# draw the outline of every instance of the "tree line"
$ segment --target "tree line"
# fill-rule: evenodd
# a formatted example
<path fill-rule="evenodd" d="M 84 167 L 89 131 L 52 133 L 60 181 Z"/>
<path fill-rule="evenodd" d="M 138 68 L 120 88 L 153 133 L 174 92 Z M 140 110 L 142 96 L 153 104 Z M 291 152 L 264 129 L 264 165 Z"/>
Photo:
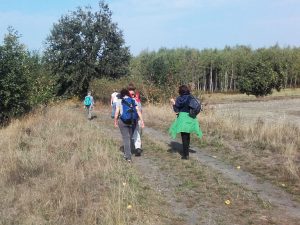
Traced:
<path fill-rule="evenodd" d="M 226 47 L 222 50 L 218 49 L 206 49 L 202 50 L 187 48 L 170 49 L 162 48 L 160 50 L 151 52 L 147 51 L 140 53 L 137 57 L 133 58 L 130 67 L 131 76 L 136 77 L 141 76 L 144 81 L 163 87 L 178 86 L 178 84 L 188 83 L 192 85 L 194 89 L 206 92 L 239 92 L 261 96 L 271 94 L 273 89 L 290 88 L 294 88 L 299 87 L 300 81 L 300 48 L 292 47 L 281 48 L 277 45 L 267 48 L 253 49 L 247 46 L 238 45 L 234 47 Z"/>
<path fill-rule="evenodd" d="M 175 93 L 179 84 L 188 84 L 195 90 L 201 92 L 239 92 L 263 96 L 271 93 L 274 89 L 278 90 L 289 87 L 293 88 L 299 87 L 300 77 L 300 48 L 294 47 L 288 47 L 282 48 L 276 45 L 269 48 L 253 49 L 247 46 L 226 47 L 222 49 L 205 49 L 201 50 L 189 48 L 168 49 L 162 48 L 157 51 L 142 51 L 138 56 L 133 57 L 125 43 L 122 32 L 112 20 L 112 13 L 107 4 L 101 0 L 96 11 L 89 7 L 80 8 L 63 16 L 53 26 L 45 42 L 47 48 L 41 53 L 28 51 L 25 45 L 19 42 L 20 34 L 10 26 L 0 48 L 0 124 L 5 124 L 12 118 L 20 116 L 42 104 L 46 104 L 54 99 L 84 96 L 88 89 L 94 89 L 95 95 L 104 100 L 103 96 L 109 96 L 112 89 L 119 88 L 127 85 L 130 81 L 136 83 L 145 99 L 150 102 L 158 102 Z"/>

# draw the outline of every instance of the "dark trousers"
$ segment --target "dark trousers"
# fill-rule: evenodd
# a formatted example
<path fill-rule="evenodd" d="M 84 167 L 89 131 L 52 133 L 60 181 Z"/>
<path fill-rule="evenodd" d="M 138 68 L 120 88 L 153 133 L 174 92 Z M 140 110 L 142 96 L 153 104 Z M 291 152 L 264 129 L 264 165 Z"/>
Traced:
<path fill-rule="evenodd" d="M 131 160 L 131 150 L 133 146 L 133 142 L 132 139 L 135 128 L 136 125 L 128 125 L 124 123 L 120 118 L 118 121 L 119 128 L 122 136 L 124 148 L 124 151 L 126 159 Z"/>
<path fill-rule="evenodd" d="M 182 157 L 187 157 L 189 156 L 189 152 L 190 138 L 190 133 L 181 132 L 182 142 L 183 148 Z"/>

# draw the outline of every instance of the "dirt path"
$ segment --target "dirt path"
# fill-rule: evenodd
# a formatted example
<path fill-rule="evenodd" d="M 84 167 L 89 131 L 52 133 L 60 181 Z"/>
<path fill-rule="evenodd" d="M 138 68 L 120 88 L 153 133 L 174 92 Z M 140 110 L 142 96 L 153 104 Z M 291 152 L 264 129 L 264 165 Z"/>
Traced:
<path fill-rule="evenodd" d="M 187 224 L 191 225 L 204 224 L 229 224 L 216 221 L 210 212 L 210 207 L 206 208 L 205 203 L 200 204 L 196 204 L 191 207 L 186 201 L 178 201 L 177 194 L 178 194 L 177 189 L 181 184 L 181 178 L 180 178 L 174 174 L 161 170 L 161 167 L 164 162 L 158 162 L 157 159 L 151 157 L 145 153 L 142 157 L 135 157 L 133 164 L 141 174 L 143 179 L 147 182 L 149 186 L 159 194 L 163 196 L 172 209 L 174 214 L 178 216 L 178 224 Z M 286 218 L 296 218 L 300 220 L 300 204 L 292 200 L 291 196 L 280 189 L 265 181 L 260 181 L 252 174 L 245 172 L 223 162 L 205 153 L 195 146 L 190 148 L 195 151 L 189 156 L 201 164 L 208 167 L 215 172 L 250 191 L 256 193 L 259 198 L 266 202 L 268 202 L 275 206 L 275 214 L 281 215 Z M 170 144 L 170 140 L 169 136 L 157 130 L 148 127 L 144 129 L 144 137 L 160 142 L 164 145 L 166 150 L 170 147 L 172 151 L 178 151 L 181 146 L 178 142 L 174 141 Z M 109 113 L 100 113 L 96 111 L 97 118 L 91 121 L 100 129 L 106 130 L 109 135 L 113 137 L 117 137 L 121 140 L 119 130 L 113 127 L 113 122 L 109 117 Z M 191 196 L 195 196 L 198 193 L 190 193 Z M 268 223 L 260 223 L 263 224 L 270 224 Z"/>
<path fill-rule="evenodd" d="M 194 225 L 198 224 L 199 210 L 196 208 L 191 208 L 186 205 L 185 202 L 180 201 L 176 201 L 175 192 L 176 194 L 176 189 L 180 183 L 179 179 L 171 174 L 161 170 L 159 165 L 154 162 L 148 156 L 143 157 L 135 158 L 135 165 L 138 169 L 143 179 L 150 182 L 152 187 L 158 194 L 162 195 L 171 207 L 174 214 L 179 216 L 178 221 L 184 220 L 187 224 Z"/>
<path fill-rule="evenodd" d="M 258 180 L 258 178 L 251 174 L 237 169 L 231 165 L 226 164 L 223 162 L 205 153 L 196 147 L 191 147 L 192 150 L 194 150 L 194 154 L 190 154 L 192 158 L 194 158 L 204 165 L 206 165 L 219 172 L 224 176 L 232 180 L 233 182 L 238 184 L 253 192 L 257 193 L 258 196 L 265 201 L 270 203 L 278 208 L 281 212 L 293 217 L 300 218 L 300 204 L 292 200 L 291 196 L 283 190 L 276 187 L 270 183 L 265 181 Z M 145 128 L 144 131 L 148 136 L 161 141 L 167 144 L 171 142 L 169 136 L 151 128 Z M 175 150 L 182 146 L 177 142 L 172 142 L 172 148 Z"/>

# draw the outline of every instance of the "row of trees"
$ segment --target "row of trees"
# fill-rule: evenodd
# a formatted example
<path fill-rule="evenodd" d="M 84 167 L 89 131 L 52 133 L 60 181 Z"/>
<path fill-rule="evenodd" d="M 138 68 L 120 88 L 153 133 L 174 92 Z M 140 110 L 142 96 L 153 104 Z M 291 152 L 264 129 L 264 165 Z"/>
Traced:
<path fill-rule="evenodd" d="M 93 11 L 90 7 L 79 8 L 75 11 L 61 17 L 51 30 L 46 42 L 46 49 L 41 55 L 29 52 L 23 44 L 19 43 L 19 34 L 10 27 L 0 48 L 0 124 L 8 120 L 12 117 L 21 115 L 37 105 L 48 101 L 56 97 L 82 97 L 90 87 L 99 92 L 99 96 L 110 93 L 112 88 L 118 88 L 130 81 L 135 82 L 148 101 L 154 100 L 152 96 L 163 93 L 165 99 L 177 90 L 178 85 L 188 83 L 197 90 L 213 92 L 219 91 L 226 92 L 237 91 L 258 96 L 263 96 L 271 93 L 273 89 L 279 90 L 286 87 L 298 87 L 300 80 L 300 48 L 282 48 L 276 46 L 254 50 L 246 46 L 226 47 L 222 50 L 212 49 L 199 50 L 186 48 L 174 49 L 161 49 L 156 52 L 143 51 L 139 56 L 132 57 L 124 41 L 122 32 L 112 20 L 112 13 L 106 3 L 101 0 L 97 11 Z"/>
<path fill-rule="evenodd" d="M 282 88 L 291 87 L 291 88 L 299 86 L 300 82 L 300 48 L 281 48 L 277 45 L 271 47 L 254 50 L 246 46 L 226 47 L 222 50 L 212 49 L 207 49 L 201 50 L 185 48 L 175 49 L 167 49 L 163 48 L 156 52 L 145 51 L 133 59 L 131 63 L 131 74 L 134 78 L 140 77 L 147 82 L 167 88 L 176 85 L 184 83 L 190 83 L 197 90 L 213 92 L 224 92 L 241 91 L 242 93 L 253 94 L 257 96 L 263 96 L 271 93 L 272 89 L 280 90 Z"/>

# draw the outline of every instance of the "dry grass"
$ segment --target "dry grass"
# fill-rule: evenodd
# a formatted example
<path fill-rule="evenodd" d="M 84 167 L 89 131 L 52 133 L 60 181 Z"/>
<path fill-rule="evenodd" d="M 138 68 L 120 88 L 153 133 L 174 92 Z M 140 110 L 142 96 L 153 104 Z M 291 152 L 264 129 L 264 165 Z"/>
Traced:
<path fill-rule="evenodd" d="M 259 224 L 263 225 L 272 224 L 298 224 L 297 221 L 282 215 L 278 216 L 276 213 L 272 212 L 273 208 L 270 203 L 262 200 L 256 194 L 249 191 L 225 178 L 217 172 L 206 166 L 192 159 L 188 161 L 183 161 L 179 159 L 179 155 L 166 150 L 169 146 L 152 138 L 147 136 L 144 140 L 144 147 L 146 156 L 155 160 L 155 165 L 160 167 L 160 176 L 163 176 L 164 181 L 153 181 L 158 189 L 167 190 L 177 203 L 173 203 L 172 207 L 182 209 L 182 213 L 186 212 L 183 206 L 188 208 L 191 213 L 188 216 L 188 218 L 193 217 L 197 224 Z M 225 204 L 225 200 L 230 200 L 229 205 Z M 183 222 L 178 224 L 187 224 Z"/>
<path fill-rule="evenodd" d="M 151 213 L 157 213 L 156 206 L 150 207 L 147 198 L 152 195 L 150 190 L 143 190 L 135 171 L 130 165 L 121 159 L 117 142 L 106 137 L 105 133 L 86 120 L 72 102 L 64 105 L 41 110 L 20 121 L 15 121 L 7 128 L 0 130 L 0 224 L 103 224 L 107 225 L 126 224 L 159 224 L 156 218 L 151 217 Z M 155 197 L 151 197 L 152 201 L 155 205 Z M 132 209 L 127 209 L 128 205 L 132 205 Z"/>
<path fill-rule="evenodd" d="M 208 93 L 203 95 L 202 97 L 204 101 L 204 103 L 210 104 L 217 103 L 231 102 L 242 101 L 254 101 L 269 100 L 288 97 L 286 98 L 296 97 L 300 97 L 300 88 L 295 89 L 291 89 L 287 88 L 289 89 L 282 89 L 280 92 L 274 91 L 272 95 L 267 96 L 263 98 L 256 98 L 255 96 L 251 95 L 249 96 L 245 94 L 235 93 L 230 94 L 226 93 L 216 93 L 210 94 Z"/>
<path fill-rule="evenodd" d="M 243 114 L 228 114 L 224 117 L 215 112 L 219 109 L 213 108 L 207 108 L 199 117 L 200 122 L 205 138 L 197 143 L 202 147 L 208 145 L 208 149 L 212 155 L 213 153 L 235 165 L 239 165 L 244 169 L 268 179 L 280 186 L 283 186 L 296 196 L 300 201 L 300 148 L 300 130 L 296 123 L 292 124 L 287 119 L 270 123 L 266 121 L 264 117 L 261 117 L 254 122 L 245 117 Z M 167 130 L 175 116 L 169 106 L 148 106 L 144 111 L 145 117 L 148 125 L 167 131 Z M 196 140 L 191 143 L 195 144 Z"/>

